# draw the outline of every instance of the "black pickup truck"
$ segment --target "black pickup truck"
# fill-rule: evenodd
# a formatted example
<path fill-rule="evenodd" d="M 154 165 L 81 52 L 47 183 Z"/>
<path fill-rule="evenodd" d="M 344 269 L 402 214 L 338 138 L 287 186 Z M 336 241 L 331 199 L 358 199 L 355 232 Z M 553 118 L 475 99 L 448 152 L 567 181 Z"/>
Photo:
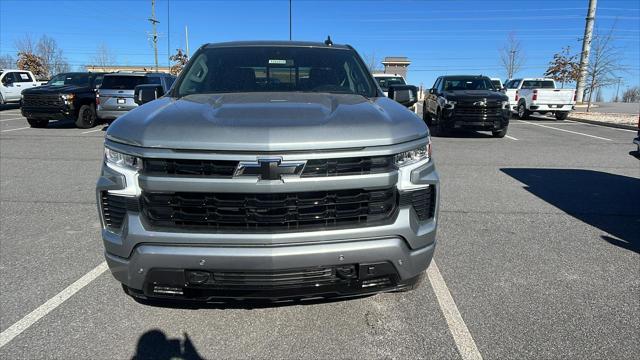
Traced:
<path fill-rule="evenodd" d="M 55 76 L 44 86 L 22 91 L 21 108 L 22 115 L 26 117 L 30 126 L 36 128 L 45 128 L 51 120 L 73 119 L 78 128 L 91 128 L 97 123 L 96 108 L 96 88 L 101 84 L 104 73 L 91 73 L 74 72 L 70 73 L 62 73 Z"/>
<path fill-rule="evenodd" d="M 423 104 L 423 117 L 433 136 L 443 135 L 450 130 L 459 129 L 464 129 L 486 131 L 491 131 L 493 136 L 499 138 L 506 137 L 510 114 L 508 97 L 497 90 L 487 76 L 467 75 L 459 75 L 457 76 L 442 76 L 437 79 L 427 95 Z"/>

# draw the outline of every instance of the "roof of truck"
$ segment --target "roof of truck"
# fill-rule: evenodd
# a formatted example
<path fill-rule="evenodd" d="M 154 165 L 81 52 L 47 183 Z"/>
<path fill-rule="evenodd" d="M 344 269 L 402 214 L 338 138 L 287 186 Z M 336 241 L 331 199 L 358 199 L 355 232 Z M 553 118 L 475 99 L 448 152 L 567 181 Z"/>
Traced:
<path fill-rule="evenodd" d="M 202 46 L 202 47 L 207 48 L 234 47 L 268 46 L 283 47 L 312 47 L 331 48 L 349 50 L 353 49 L 348 45 L 335 44 L 327 45 L 322 42 L 292 41 L 262 41 L 238 41 L 215 43 L 209 43 Z"/>

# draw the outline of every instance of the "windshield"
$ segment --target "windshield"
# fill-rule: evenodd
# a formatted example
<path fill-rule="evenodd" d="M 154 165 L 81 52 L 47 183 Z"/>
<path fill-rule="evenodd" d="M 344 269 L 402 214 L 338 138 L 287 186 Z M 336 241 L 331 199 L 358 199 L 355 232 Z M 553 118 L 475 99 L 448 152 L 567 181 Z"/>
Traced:
<path fill-rule="evenodd" d="M 445 78 L 444 83 L 444 91 L 469 90 L 495 90 L 494 86 L 488 78 Z"/>
<path fill-rule="evenodd" d="M 542 89 L 553 89 L 555 88 L 554 81 L 548 80 L 525 80 L 522 85 L 522 88 L 525 89 L 544 88 Z"/>
<path fill-rule="evenodd" d="M 390 85 L 407 85 L 402 77 L 375 77 L 380 87 L 385 91 L 387 91 Z"/>
<path fill-rule="evenodd" d="M 116 75 L 104 76 L 101 87 L 101 89 L 131 90 L 134 90 L 137 85 L 145 84 L 145 76 L 134 76 Z"/>
<path fill-rule="evenodd" d="M 47 85 L 56 86 L 72 85 L 81 86 L 89 86 L 90 74 L 84 73 L 63 73 L 55 76 L 47 83 Z"/>
<path fill-rule="evenodd" d="M 317 92 L 359 94 L 368 97 L 375 96 L 375 87 L 355 51 L 325 48 L 252 46 L 246 47 L 210 48 L 202 50 L 190 63 L 186 72 L 177 85 L 177 96 L 206 93 L 255 92 Z"/>

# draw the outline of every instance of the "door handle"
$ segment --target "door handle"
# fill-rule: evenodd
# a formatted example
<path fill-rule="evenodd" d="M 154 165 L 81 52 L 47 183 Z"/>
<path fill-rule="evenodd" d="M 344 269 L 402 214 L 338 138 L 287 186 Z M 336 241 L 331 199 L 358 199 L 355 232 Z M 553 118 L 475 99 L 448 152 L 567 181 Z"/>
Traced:
<path fill-rule="evenodd" d="M 21 87 L 21 85 L 17 84 L 16 83 L 16 87 Z"/>

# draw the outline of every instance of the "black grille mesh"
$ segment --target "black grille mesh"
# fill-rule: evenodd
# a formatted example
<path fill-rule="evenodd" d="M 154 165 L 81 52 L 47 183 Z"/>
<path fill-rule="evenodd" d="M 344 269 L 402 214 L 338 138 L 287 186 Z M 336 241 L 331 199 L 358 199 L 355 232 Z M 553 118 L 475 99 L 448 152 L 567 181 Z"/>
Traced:
<path fill-rule="evenodd" d="M 400 196 L 400 205 L 412 205 L 417 213 L 419 219 L 423 221 L 434 217 L 435 213 L 436 198 L 434 185 L 432 185 L 422 190 L 403 192 Z"/>
<path fill-rule="evenodd" d="M 22 100 L 22 107 L 58 107 L 63 104 L 62 100 L 58 94 L 25 94 Z"/>
<path fill-rule="evenodd" d="M 161 227 L 181 228 L 204 227 L 222 230 L 273 229 L 289 230 L 343 226 L 355 226 L 388 219 L 393 215 L 397 207 L 397 197 L 395 187 L 381 190 L 369 190 L 355 189 L 347 190 L 265 194 L 237 193 L 142 193 L 143 213 L 150 224 Z"/>
<path fill-rule="evenodd" d="M 121 229 L 127 210 L 134 211 L 139 211 L 139 202 L 137 198 L 133 197 L 129 197 L 110 194 L 106 191 L 101 193 L 101 205 L 104 221 L 107 228 L 114 229 Z"/>

